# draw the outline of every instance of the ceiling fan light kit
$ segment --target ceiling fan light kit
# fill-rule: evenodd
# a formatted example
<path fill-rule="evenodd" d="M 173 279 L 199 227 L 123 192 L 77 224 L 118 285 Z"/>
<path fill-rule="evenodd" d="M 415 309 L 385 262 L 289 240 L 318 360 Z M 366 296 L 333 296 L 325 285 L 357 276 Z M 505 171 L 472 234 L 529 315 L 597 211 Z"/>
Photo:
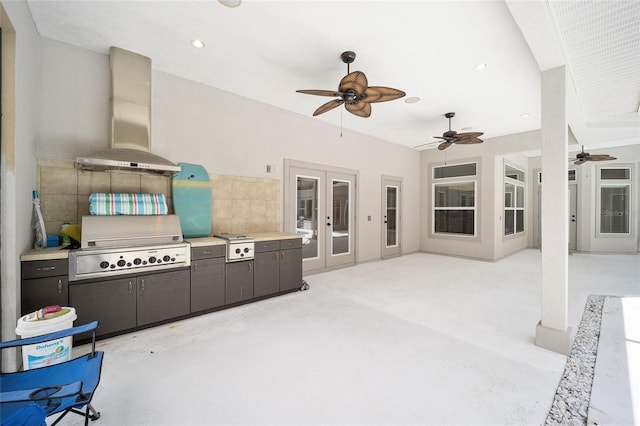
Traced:
<path fill-rule="evenodd" d="M 347 66 L 347 75 L 340 80 L 338 91 L 309 89 L 311 90 L 298 90 L 295 92 L 320 96 L 338 97 L 337 98 L 322 105 L 314 111 L 313 116 L 322 114 L 344 104 L 347 111 L 357 116 L 365 118 L 371 116 L 371 103 L 384 102 L 404 97 L 406 93 L 400 90 L 381 86 L 368 86 L 368 81 L 366 76 L 363 72 L 359 71 L 350 72 L 350 64 L 354 62 L 356 55 L 354 51 L 346 51 L 341 54 L 341 59 Z"/>

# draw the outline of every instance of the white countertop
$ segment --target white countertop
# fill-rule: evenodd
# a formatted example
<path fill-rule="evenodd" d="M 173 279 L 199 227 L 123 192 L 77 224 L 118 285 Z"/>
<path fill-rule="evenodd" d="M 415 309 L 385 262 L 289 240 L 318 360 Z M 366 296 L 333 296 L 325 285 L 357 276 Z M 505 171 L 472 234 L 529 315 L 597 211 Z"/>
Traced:
<path fill-rule="evenodd" d="M 59 246 L 57 247 L 53 247 L 41 249 L 31 249 L 26 251 L 21 254 L 20 259 L 22 261 L 47 260 L 60 259 L 68 259 L 69 249 L 63 249 Z"/>

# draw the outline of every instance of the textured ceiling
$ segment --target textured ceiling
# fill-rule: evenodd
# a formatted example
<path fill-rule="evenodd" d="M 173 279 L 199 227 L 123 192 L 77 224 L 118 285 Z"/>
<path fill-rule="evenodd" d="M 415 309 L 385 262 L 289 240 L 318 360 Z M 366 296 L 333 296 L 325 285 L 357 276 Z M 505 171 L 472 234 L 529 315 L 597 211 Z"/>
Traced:
<path fill-rule="evenodd" d="M 640 100 L 640 1 L 618 2 L 604 1 L 598 2 L 566 1 L 549 3 L 576 88 L 589 125 L 637 125 L 640 118 L 638 111 Z"/>
<path fill-rule="evenodd" d="M 486 139 L 540 128 L 540 69 L 544 69 L 542 58 L 550 52 L 569 60 L 583 111 L 576 114 L 575 137 L 599 143 L 640 140 L 640 116 L 628 114 L 639 101 L 638 43 L 638 2 L 593 2 L 489 1 L 245 1 L 237 8 L 226 8 L 217 1 L 27 1 L 38 31 L 43 36 L 105 54 L 111 44 L 151 57 L 154 68 L 308 117 L 328 98 L 295 93 L 296 89 L 336 90 L 340 80 L 346 73 L 346 65 L 340 61 L 341 52 L 352 49 L 358 55 L 350 70 L 364 71 L 370 84 L 397 88 L 422 101 L 409 104 L 402 99 L 373 105 L 371 118 L 356 117 L 339 108 L 313 118 L 409 147 L 434 142 L 430 137 L 447 131 L 446 112 L 455 111 L 453 130 L 483 131 Z M 551 30 L 532 18 L 534 8 L 550 16 Z M 206 43 L 206 49 L 194 49 L 189 42 L 197 37 Z M 603 122 L 608 126 L 607 132 L 592 131 Z M 488 64 L 481 72 L 473 69 L 479 62 Z M 518 16 L 511 3 L 517 3 L 522 12 Z M 555 40 L 563 40 L 560 50 Z"/>

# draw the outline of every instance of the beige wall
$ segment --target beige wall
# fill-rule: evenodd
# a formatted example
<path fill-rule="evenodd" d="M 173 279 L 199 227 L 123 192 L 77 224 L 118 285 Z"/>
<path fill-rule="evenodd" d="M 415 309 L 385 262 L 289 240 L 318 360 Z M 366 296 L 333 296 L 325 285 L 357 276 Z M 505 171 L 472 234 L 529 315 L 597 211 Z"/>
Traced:
<path fill-rule="evenodd" d="M 213 177 L 217 175 L 278 181 L 280 195 L 284 192 L 283 171 L 284 159 L 321 164 L 359 171 L 357 216 L 358 236 L 357 249 L 360 261 L 380 259 L 381 241 L 381 175 L 391 175 L 403 178 L 404 194 L 403 253 L 415 252 L 420 249 L 419 193 L 420 183 L 420 156 L 417 151 L 358 133 L 339 129 L 305 113 L 297 114 L 158 71 L 152 71 L 152 151 L 172 161 L 203 165 Z M 73 160 L 77 156 L 108 148 L 108 57 L 41 37 L 41 62 L 40 133 L 37 156 L 41 159 Z M 214 213 L 229 227 L 229 198 L 216 197 L 221 203 L 214 204 Z M 276 223 L 272 216 L 259 223 L 239 218 L 230 226 L 271 227 Z M 279 195 L 278 226 L 282 231 L 283 197 Z M 349 114 L 344 120 L 363 120 Z M 275 200 L 272 196 L 264 201 L 271 206 Z M 271 174 L 266 171 L 266 165 L 273 165 Z M 292 93 L 282 96 L 297 96 L 292 88 Z M 69 79 L 70 74 L 78 77 Z"/>
<path fill-rule="evenodd" d="M 31 228 L 31 192 L 36 186 L 36 146 L 38 107 L 38 36 L 26 3 L 17 2 L 2 2 L 0 9 L 0 25 L 2 29 L 2 149 L 0 173 L 1 191 L 0 232 L 2 236 L 0 272 L 1 278 L 1 336 L 3 341 L 14 339 L 16 321 L 19 315 L 20 297 L 20 273 L 19 254 L 33 244 L 33 232 Z M 19 364 L 16 350 L 5 350 L 0 356 L 3 371 L 14 371 Z"/>

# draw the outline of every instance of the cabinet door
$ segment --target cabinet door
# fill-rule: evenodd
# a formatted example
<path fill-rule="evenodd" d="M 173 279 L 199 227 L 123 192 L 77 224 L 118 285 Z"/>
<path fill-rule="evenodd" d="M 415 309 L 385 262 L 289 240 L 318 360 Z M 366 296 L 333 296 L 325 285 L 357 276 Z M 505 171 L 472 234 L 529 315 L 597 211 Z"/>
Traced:
<path fill-rule="evenodd" d="M 302 248 L 286 250 L 280 251 L 280 291 L 285 291 L 300 288 L 302 284 Z"/>
<path fill-rule="evenodd" d="M 225 300 L 226 304 L 230 304 L 248 300 L 253 298 L 253 261 L 240 261 L 242 262 L 226 263 L 226 285 Z"/>
<path fill-rule="evenodd" d="M 192 261 L 191 268 L 191 312 L 197 312 L 221 306 L 225 304 L 225 259 L 223 258 L 201 259 L 203 260 Z"/>
<path fill-rule="evenodd" d="M 22 316 L 50 305 L 68 306 L 68 281 L 66 276 L 58 276 L 52 277 L 23 280 L 21 288 L 21 306 Z"/>
<path fill-rule="evenodd" d="M 141 276 L 137 278 L 137 325 L 140 326 L 186 315 L 190 312 L 190 270 L 180 270 L 182 271 L 167 272 Z"/>
<path fill-rule="evenodd" d="M 69 286 L 69 297 L 70 305 L 76 309 L 77 319 L 75 325 L 82 325 L 96 320 L 100 323 L 95 335 L 103 335 L 118 332 L 136 327 L 136 278 L 129 278 L 87 283 L 76 283 Z M 79 336 L 80 339 L 91 337 L 91 333 Z"/>
<path fill-rule="evenodd" d="M 279 290 L 280 273 L 279 268 L 279 251 L 269 251 L 271 252 L 256 253 L 254 259 L 254 297 L 260 297 L 277 293 Z"/>

